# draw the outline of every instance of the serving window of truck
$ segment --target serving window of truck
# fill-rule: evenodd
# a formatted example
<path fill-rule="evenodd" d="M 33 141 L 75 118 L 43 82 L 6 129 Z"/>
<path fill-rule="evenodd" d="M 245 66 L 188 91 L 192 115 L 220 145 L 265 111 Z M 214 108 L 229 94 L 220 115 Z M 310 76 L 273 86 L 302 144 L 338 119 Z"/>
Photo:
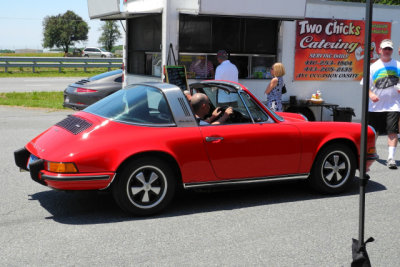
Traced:
<path fill-rule="evenodd" d="M 270 72 L 270 68 L 276 60 L 277 54 L 279 21 L 270 19 L 220 16 L 198 15 L 180 14 L 179 19 L 179 64 L 186 66 L 189 78 L 213 78 L 215 70 L 218 65 L 216 54 L 218 50 L 225 49 L 230 55 L 230 61 L 238 67 L 240 79 L 260 79 L 271 78 Z"/>
<path fill-rule="evenodd" d="M 128 59 L 126 68 L 128 73 L 135 74 L 150 75 L 161 77 L 161 52 L 162 32 L 161 34 L 162 26 L 162 14 L 150 14 L 127 19 L 127 37 L 127 55 Z"/>

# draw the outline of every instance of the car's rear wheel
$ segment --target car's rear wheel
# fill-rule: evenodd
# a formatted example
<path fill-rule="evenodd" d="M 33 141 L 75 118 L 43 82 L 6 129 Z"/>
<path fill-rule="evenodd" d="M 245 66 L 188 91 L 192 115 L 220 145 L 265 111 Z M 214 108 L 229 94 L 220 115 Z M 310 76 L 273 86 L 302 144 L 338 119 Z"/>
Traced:
<path fill-rule="evenodd" d="M 133 160 L 126 164 L 121 173 L 117 175 L 115 183 L 113 185 L 113 195 L 118 205 L 124 210 L 134 215 L 142 216 L 154 214 L 160 211 L 166 207 L 172 199 L 174 195 L 176 187 L 176 181 L 174 178 L 171 168 L 164 162 L 156 158 L 143 158 L 141 159 Z"/>
<path fill-rule="evenodd" d="M 343 192 L 350 186 L 353 179 L 354 179 L 356 168 L 356 157 L 350 148 L 342 144 L 333 144 L 323 148 L 318 154 L 313 166 L 309 180 L 312 187 L 323 193 L 333 194 Z"/>

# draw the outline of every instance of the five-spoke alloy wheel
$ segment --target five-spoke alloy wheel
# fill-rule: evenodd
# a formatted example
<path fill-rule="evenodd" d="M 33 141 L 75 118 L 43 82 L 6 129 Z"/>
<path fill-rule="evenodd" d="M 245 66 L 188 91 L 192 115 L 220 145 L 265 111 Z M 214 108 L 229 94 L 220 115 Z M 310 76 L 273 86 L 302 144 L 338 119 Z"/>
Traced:
<path fill-rule="evenodd" d="M 132 161 L 127 164 L 122 171 L 116 178 L 115 184 L 113 186 L 113 194 L 116 201 L 120 207 L 126 211 L 135 215 L 148 215 L 156 213 L 162 210 L 171 200 L 174 194 L 176 186 L 176 181 L 173 176 L 173 173 L 166 163 L 156 158 L 144 158 Z"/>
<path fill-rule="evenodd" d="M 340 144 L 332 144 L 322 149 L 317 157 L 311 172 L 310 182 L 312 186 L 320 192 L 333 194 L 342 192 L 348 188 L 355 175 L 356 165 L 356 157 L 349 147 Z"/>

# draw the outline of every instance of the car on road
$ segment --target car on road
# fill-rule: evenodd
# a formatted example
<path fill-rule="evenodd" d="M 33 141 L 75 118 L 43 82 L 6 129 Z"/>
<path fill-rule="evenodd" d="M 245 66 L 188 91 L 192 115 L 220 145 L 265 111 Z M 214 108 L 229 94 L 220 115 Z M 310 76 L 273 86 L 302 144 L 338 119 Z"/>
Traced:
<path fill-rule="evenodd" d="M 94 47 L 86 47 L 82 52 L 82 56 L 85 57 L 96 57 L 109 58 L 113 57 L 113 54 L 110 52 L 109 52 L 102 48 Z"/>
<path fill-rule="evenodd" d="M 218 101 L 218 94 L 232 94 L 236 102 L 230 104 L 234 111 L 225 123 L 220 125 L 199 125 L 188 100 L 180 88 L 172 84 L 151 82 L 130 85 L 55 124 L 14 153 L 16 165 L 20 168 L 29 171 L 32 179 L 41 184 L 59 190 L 110 190 L 119 206 L 124 210 L 134 215 L 150 215 L 161 211 L 169 204 L 178 188 L 186 189 L 249 184 L 281 180 L 306 179 L 312 187 L 322 193 L 337 194 L 347 190 L 354 179 L 360 155 L 361 124 L 345 122 L 309 122 L 300 114 L 280 112 L 276 113 L 264 105 L 242 84 L 223 81 L 204 81 L 190 85 L 191 92 L 200 92 L 208 95 L 210 110 L 220 106 L 222 111 L 228 107 Z M 375 131 L 368 126 L 367 139 L 367 169 L 377 158 L 375 143 Z"/>
<path fill-rule="evenodd" d="M 63 106 L 77 110 L 81 110 L 103 98 L 121 89 L 123 80 L 123 73 L 122 69 L 118 69 L 93 76 L 89 78 L 78 81 L 69 85 L 64 91 L 64 99 Z"/>

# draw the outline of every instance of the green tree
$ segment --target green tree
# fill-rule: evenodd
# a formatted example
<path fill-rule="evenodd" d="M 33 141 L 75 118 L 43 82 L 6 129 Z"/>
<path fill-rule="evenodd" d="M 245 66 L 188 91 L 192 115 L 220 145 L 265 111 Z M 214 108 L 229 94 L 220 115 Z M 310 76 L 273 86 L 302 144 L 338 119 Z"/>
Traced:
<path fill-rule="evenodd" d="M 102 25 L 101 29 L 102 33 L 98 41 L 107 51 L 111 51 L 114 45 L 118 40 L 121 36 L 121 34 L 119 30 L 117 22 L 113 20 L 109 21 L 107 21 Z"/>
<path fill-rule="evenodd" d="M 74 46 L 75 42 L 84 41 L 88 39 L 88 34 L 89 26 L 81 17 L 77 15 L 72 11 L 68 10 L 66 13 L 55 16 L 48 16 L 44 18 L 43 25 L 44 31 L 43 48 L 53 48 L 54 46 L 58 48 L 62 48 L 65 53 L 67 53 L 70 46 Z"/>

